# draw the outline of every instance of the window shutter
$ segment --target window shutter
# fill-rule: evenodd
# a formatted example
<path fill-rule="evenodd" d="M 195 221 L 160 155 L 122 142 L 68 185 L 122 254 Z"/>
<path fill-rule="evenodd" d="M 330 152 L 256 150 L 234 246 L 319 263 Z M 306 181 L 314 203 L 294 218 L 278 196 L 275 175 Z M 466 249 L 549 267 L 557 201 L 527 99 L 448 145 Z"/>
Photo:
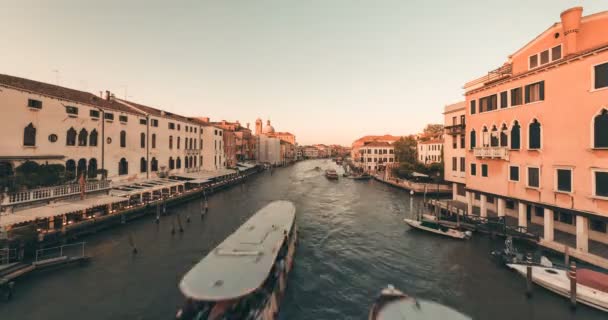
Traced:
<path fill-rule="evenodd" d="M 544 81 L 541 81 L 539 84 L 540 88 L 539 89 L 539 97 L 541 101 L 544 101 L 544 96 L 545 92 Z"/>
<path fill-rule="evenodd" d="M 529 103 L 530 101 L 530 86 L 528 85 L 526 86 L 525 87 L 525 103 Z"/>

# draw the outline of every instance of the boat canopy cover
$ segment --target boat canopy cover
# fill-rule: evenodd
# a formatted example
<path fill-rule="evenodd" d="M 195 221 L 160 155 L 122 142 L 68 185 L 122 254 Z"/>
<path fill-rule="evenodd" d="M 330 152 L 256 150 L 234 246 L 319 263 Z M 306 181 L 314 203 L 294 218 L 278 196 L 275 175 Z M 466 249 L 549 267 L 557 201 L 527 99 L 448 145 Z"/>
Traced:
<path fill-rule="evenodd" d="M 408 319 L 425 320 L 435 320 L 439 319 L 460 320 L 471 320 L 471 318 L 456 311 L 450 308 L 434 302 L 422 300 L 408 299 L 400 299 L 389 303 L 382 307 L 375 319 L 379 320 Z"/>
<path fill-rule="evenodd" d="M 577 270 L 577 282 L 582 285 L 601 291 L 608 293 L 608 274 L 603 273 L 595 271 L 588 269 L 581 269 L 583 268 Z"/>
<path fill-rule="evenodd" d="M 181 291 L 186 297 L 199 301 L 218 301 L 236 298 L 244 296 L 259 288 L 268 276 L 284 238 L 284 232 L 289 232 L 293 225 L 295 218 L 295 207 L 293 203 L 288 201 L 274 201 L 257 211 L 253 216 L 198 263 L 184 276 L 179 285 Z"/>

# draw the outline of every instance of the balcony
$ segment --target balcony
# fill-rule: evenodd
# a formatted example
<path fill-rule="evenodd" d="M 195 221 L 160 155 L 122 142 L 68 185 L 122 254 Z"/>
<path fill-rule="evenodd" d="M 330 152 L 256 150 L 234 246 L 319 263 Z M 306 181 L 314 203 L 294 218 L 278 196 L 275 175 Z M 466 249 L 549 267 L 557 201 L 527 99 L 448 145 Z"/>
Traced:
<path fill-rule="evenodd" d="M 464 87 L 467 91 L 479 88 L 491 82 L 497 81 L 508 77 L 512 75 L 512 64 L 504 64 L 504 65 L 494 70 L 489 71 L 488 74 L 479 78 L 466 83 Z"/>
<path fill-rule="evenodd" d="M 445 131 L 446 134 L 455 135 L 464 134 L 465 132 L 465 124 L 456 124 L 458 125 L 446 126 L 444 127 Z"/>
<path fill-rule="evenodd" d="M 505 160 L 509 160 L 508 152 L 508 148 L 506 147 L 476 147 L 478 148 L 474 148 L 474 156 L 476 157 L 483 158 L 498 159 Z"/>
<path fill-rule="evenodd" d="M 64 185 L 54 186 L 10 193 L 6 194 L 0 205 L 5 206 L 9 206 L 39 201 L 45 201 L 56 198 L 76 195 L 81 194 L 81 188 L 80 184 L 68 184 Z M 108 190 L 111 186 L 109 180 L 102 180 L 100 181 L 96 181 L 86 182 L 84 186 L 85 188 L 85 193 Z"/>

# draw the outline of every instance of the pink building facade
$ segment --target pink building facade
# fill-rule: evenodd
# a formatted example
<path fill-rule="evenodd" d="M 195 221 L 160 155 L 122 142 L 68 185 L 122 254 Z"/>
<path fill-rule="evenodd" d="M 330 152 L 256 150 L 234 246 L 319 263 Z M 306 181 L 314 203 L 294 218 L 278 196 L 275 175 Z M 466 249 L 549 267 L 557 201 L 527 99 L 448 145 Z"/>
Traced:
<path fill-rule="evenodd" d="M 582 8 L 578 7 L 563 11 L 560 20 L 509 57 L 504 65 L 482 77 L 465 84 L 466 126 L 466 198 L 469 212 L 473 212 L 473 206 L 478 206 L 481 217 L 491 214 L 515 217 L 518 226 L 529 228 L 538 225 L 542 236 L 541 244 L 554 248 L 563 248 L 563 244 L 569 245 L 581 256 L 590 254 L 590 241 L 607 244 L 608 200 L 608 31 L 608 11 L 582 17 Z M 557 232 L 564 236 L 557 240 Z"/>

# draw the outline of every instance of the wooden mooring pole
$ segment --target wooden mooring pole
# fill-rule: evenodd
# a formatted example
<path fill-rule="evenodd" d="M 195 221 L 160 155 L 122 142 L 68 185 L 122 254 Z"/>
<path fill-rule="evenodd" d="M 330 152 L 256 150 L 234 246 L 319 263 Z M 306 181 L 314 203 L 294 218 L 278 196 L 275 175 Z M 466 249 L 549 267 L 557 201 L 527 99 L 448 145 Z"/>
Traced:
<path fill-rule="evenodd" d="M 156 216 L 155 220 L 156 224 L 159 224 L 160 219 L 160 215 L 161 209 L 160 203 L 158 203 L 156 207 Z"/>
<path fill-rule="evenodd" d="M 568 276 L 570 280 L 570 305 L 572 309 L 576 309 L 577 297 L 577 277 L 576 264 L 573 260 L 570 265 L 570 270 L 568 274 Z"/>
<path fill-rule="evenodd" d="M 526 258 L 527 262 L 526 271 L 526 295 L 528 298 L 532 297 L 533 283 L 532 278 L 533 280 L 532 269 L 532 257 L 530 253 L 528 253 Z"/>
<path fill-rule="evenodd" d="M 132 249 L 132 254 L 137 254 L 138 252 L 138 251 L 134 238 L 133 233 L 129 233 L 129 243 Z"/>
<path fill-rule="evenodd" d="M 564 265 L 567 266 L 571 263 L 569 263 L 570 259 L 569 254 L 569 249 L 568 245 L 565 245 L 564 254 Z"/>

